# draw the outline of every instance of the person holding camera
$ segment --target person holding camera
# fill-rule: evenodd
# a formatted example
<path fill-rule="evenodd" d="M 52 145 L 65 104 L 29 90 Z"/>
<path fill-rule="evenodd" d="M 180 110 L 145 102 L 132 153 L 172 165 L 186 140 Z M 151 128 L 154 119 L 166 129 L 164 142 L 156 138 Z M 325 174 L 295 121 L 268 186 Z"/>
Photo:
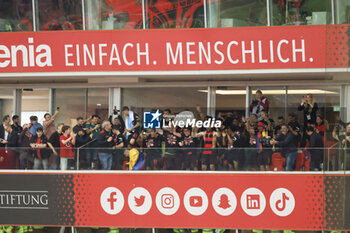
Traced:
<path fill-rule="evenodd" d="M 258 120 L 260 121 L 264 119 L 262 117 L 261 115 L 261 111 L 264 110 L 266 112 L 270 111 L 269 110 L 269 101 L 263 94 L 261 90 L 257 90 L 256 93 L 256 97 L 252 102 L 250 106 L 250 110 L 251 114 L 255 114 L 258 116 Z"/>
<path fill-rule="evenodd" d="M 125 123 L 120 113 L 120 110 L 116 110 L 118 109 L 115 107 L 114 108 L 111 115 L 109 116 L 109 120 L 113 127 L 114 126 L 118 126 L 119 129 L 122 134 L 124 133 L 125 129 Z"/>
<path fill-rule="evenodd" d="M 112 131 L 112 126 L 110 122 L 105 120 L 102 124 L 102 129 L 99 134 L 97 138 L 97 144 L 100 149 L 98 153 L 98 155 L 101 165 L 101 169 L 104 170 L 111 170 L 112 166 L 112 151 L 114 144 L 114 140 L 113 142 L 114 137 Z"/>

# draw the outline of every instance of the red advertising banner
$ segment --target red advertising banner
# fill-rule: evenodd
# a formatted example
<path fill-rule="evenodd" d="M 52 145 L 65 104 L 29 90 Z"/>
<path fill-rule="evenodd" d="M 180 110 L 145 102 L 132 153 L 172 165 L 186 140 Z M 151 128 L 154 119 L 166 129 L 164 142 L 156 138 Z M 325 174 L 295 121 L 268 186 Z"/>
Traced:
<path fill-rule="evenodd" d="M 307 229 L 311 230 L 322 229 L 323 225 L 323 179 L 322 175 L 240 174 L 203 174 L 196 173 L 192 174 L 170 173 L 165 174 L 149 173 L 133 174 L 127 173 L 125 174 L 81 174 L 74 176 L 75 212 L 76 226 L 109 226 L 151 228 L 210 228 L 233 229 Z"/>
<path fill-rule="evenodd" d="M 343 230 L 350 229 L 350 184 L 350 176 L 342 174 L 306 173 L 285 173 L 275 172 L 261 173 L 201 172 L 84 172 L 53 172 L 0 171 L 0 216 L 0 225 L 9 225 L 13 226 L 24 225 L 56 226 L 141 228 L 248 229 L 282 229 L 305 230 Z"/>
<path fill-rule="evenodd" d="M 347 37 L 347 25 L 333 26 L 318 25 L 320 26 L 257 27 L 243 28 L 187 29 L 165 30 L 130 30 L 96 31 L 27 32 L 11 33 L 1 33 L 0 42 L 0 72 L 46 72 L 121 71 L 179 71 L 214 70 L 278 69 L 311 68 L 342 67 L 348 67 Z M 340 39 L 335 39 L 336 33 L 341 34 Z"/>

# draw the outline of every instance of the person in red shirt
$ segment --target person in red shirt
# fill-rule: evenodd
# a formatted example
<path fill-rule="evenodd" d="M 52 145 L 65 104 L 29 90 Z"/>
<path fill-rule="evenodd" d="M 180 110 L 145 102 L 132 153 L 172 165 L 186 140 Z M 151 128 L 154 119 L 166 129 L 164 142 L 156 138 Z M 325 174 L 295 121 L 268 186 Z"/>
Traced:
<path fill-rule="evenodd" d="M 47 143 L 48 142 L 47 138 L 44 134 L 43 132 L 43 128 L 40 127 L 36 129 L 36 135 L 31 138 L 31 141 L 30 146 L 33 150 L 34 160 L 34 164 L 33 169 L 37 170 L 38 168 L 39 170 L 42 165 L 44 170 L 47 170 L 49 167 L 49 158 L 50 156 Z"/>
<path fill-rule="evenodd" d="M 60 166 L 61 170 L 67 170 L 68 168 L 68 163 L 69 159 L 74 159 L 75 153 L 74 155 L 73 148 L 76 138 L 76 134 L 74 133 L 71 134 L 71 128 L 68 126 L 63 126 L 62 129 L 62 134 L 60 137 Z"/>

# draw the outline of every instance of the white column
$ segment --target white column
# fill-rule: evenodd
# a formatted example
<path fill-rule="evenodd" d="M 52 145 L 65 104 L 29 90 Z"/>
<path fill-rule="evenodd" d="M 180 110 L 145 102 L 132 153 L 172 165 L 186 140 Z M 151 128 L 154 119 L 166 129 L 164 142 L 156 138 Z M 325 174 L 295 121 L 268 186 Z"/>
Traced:
<path fill-rule="evenodd" d="M 209 28 L 215 27 L 219 27 L 222 25 L 218 25 L 219 21 L 219 2 L 211 2 L 206 5 L 206 14 L 207 22 L 206 26 Z"/>
<path fill-rule="evenodd" d="M 251 88 L 250 86 L 246 86 L 246 94 L 245 109 L 245 116 L 246 118 L 250 116 L 249 105 L 250 107 L 251 97 Z"/>
<path fill-rule="evenodd" d="M 50 88 L 49 93 L 49 112 L 52 116 L 54 114 L 56 109 L 55 110 L 56 104 L 56 89 L 52 88 Z"/>
<path fill-rule="evenodd" d="M 207 115 L 210 116 L 215 117 L 216 103 L 216 87 L 208 87 L 207 102 Z"/>
<path fill-rule="evenodd" d="M 267 26 L 271 26 L 271 22 L 272 8 L 273 8 L 270 3 L 271 3 L 270 0 L 266 0 L 267 14 Z"/>
<path fill-rule="evenodd" d="M 13 115 L 16 115 L 21 116 L 22 106 L 22 89 L 14 89 L 13 92 Z"/>
<path fill-rule="evenodd" d="M 82 16 L 83 26 L 83 30 L 86 30 L 86 22 L 85 7 L 85 0 L 81 0 L 82 8 Z"/>
<path fill-rule="evenodd" d="M 350 120 L 350 85 L 346 85 L 341 88 L 341 108 L 341 117 L 344 122 L 349 122 Z"/>
<path fill-rule="evenodd" d="M 121 110 L 122 106 L 121 105 L 122 89 L 120 88 L 109 88 L 109 114 L 111 113 L 115 106 L 117 108 L 115 109 Z"/>
<path fill-rule="evenodd" d="M 208 14 L 207 13 L 208 1 L 206 0 L 203 1 L 204 11 L 204 28 L 208 28 L 208 16 L 207 18 Z"/>

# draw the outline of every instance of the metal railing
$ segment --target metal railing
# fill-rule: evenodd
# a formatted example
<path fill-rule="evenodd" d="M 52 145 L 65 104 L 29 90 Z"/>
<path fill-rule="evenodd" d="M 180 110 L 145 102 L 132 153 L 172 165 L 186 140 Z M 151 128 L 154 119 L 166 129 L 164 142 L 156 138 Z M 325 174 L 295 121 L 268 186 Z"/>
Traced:
<path fill-rule="evenodd" d="M 95 140 L 90 141 L 87 143 L 77 148 L 76 156 L 77 160 L 76 170 L 80 170 L 80 150 L 84 148 L 92 143 L 96 141 L 96 139 L 93 139 Z"/>

